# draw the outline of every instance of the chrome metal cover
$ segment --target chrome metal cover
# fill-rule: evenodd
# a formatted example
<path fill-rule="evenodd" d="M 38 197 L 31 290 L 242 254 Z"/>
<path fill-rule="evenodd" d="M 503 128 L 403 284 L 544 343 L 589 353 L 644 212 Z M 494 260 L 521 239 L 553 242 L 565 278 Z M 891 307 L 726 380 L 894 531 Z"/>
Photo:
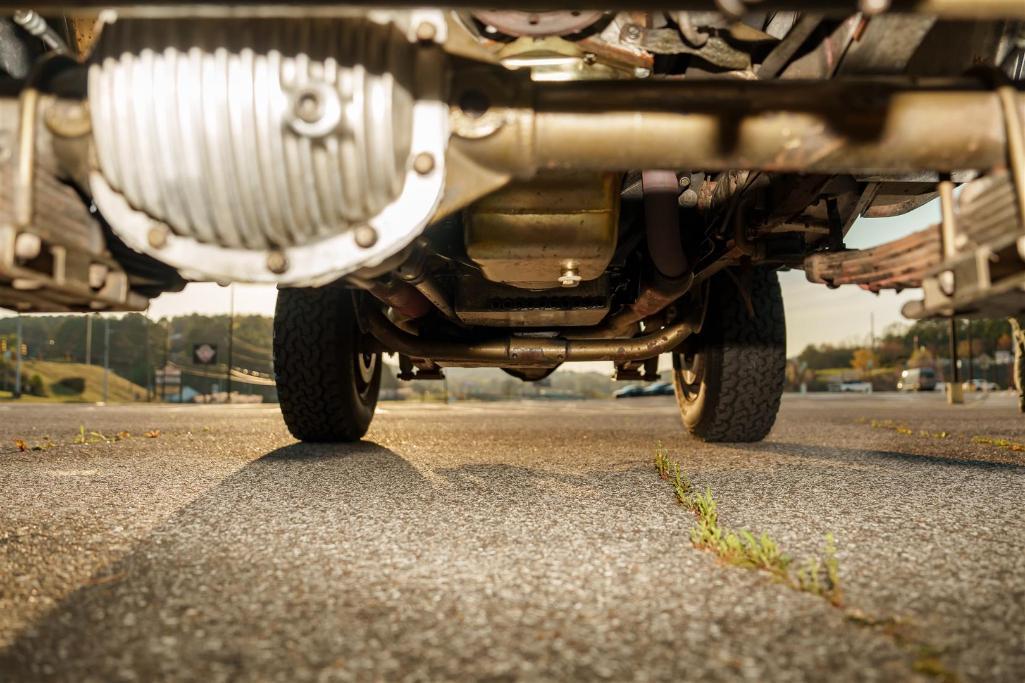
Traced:
<path fill-rule="evenodd" d="M 444 40 L 445 22 L 440 12 L 408 11 L 313 19 L 118 19 L 106 26 L 89 70 L 89 97 L 98 167 L 89 181 L 98 207 L 113 228 L 130 246 L 181 269 L 189 278 L 307 285 L 321 283 L 357 269 L 376 265 L 407 246 L 424 228 L 442 195 L 448 110 L 442 98 L 444 62 L 433 41 Z"/>

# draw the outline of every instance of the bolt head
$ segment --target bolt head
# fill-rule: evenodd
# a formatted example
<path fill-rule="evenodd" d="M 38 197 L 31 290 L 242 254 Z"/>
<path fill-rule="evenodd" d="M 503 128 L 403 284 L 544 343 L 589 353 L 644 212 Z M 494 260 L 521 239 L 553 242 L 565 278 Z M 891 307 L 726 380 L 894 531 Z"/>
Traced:
<path fill-rule="evenodd" d="M 641 28 L 634 24 L 630 24 L 625 26 L 623 30 L 623 35 L 625 39 L 632 40 L 636 40 L 640 38 L 642 34 Z"/>
<path fill-rule="evenodd" d="M 30 261 L 38 257 L 42 250 L 42 241 L 39 236 L 31 233 L 22 233 L 16 236 L 14 250 L 16 259 L 20 261 Z"/>
<path fill-rule="evenodd" d="M 419 24 L 416 28 L 416 39 L 421 42 L 433 42 L 436 38 L 438 33 L 437 29 L 433 23 L 426 21 Z"/>
<path fill-rule="evenodd" d="M 697 206 L 699 198 L 697 193 L 692 189 L 687 189 L 679 196 L 678 203 L 682 208 L 692 208 Z"/>
<path fill-rule="evenodd" d="M 558 281 L 563 288 L 573 288 L 578 286 L 582 280 L 576 267 L 569 268 L 566 268 L 558 279 Z"/>
<path fill-rule="evenodd" d="M 297 118 L 307 123 L 315 123 L 321 119 L 324 112 L 324 108 L 319 96 L 315 92 L 308 91 L 302 93 L 295 99 L 294 112 Z"/>
<path fill-rule="evenodd" d="M 169 234 L 168 227 L 161 225 L 151 227 L 147 233 L 147 241 L 150 246 L 155 249 L 161 249 L 167 246 Z"/>
<path fill-rule="evenodd" d="M 367 249 L 374 246 L 378 240 L 378 233 L 374 227 L 367 225 L 361 225 L 354 230 L 354 240 L 357 245 L 362 248 Z"/>
<path fill-rule="evenodd" d="M 939 274 L 937 280 L 941 291 L 944 295 L 949 297 L 955 295 L 956 283 L 955 272 L 947 270 L 949 271 L 944 271 Z"/>
<path fill-rule="evenodd" d="M 428 152 L 422 152 L 414 157 L 413 167 L 416 172 L 421 175 L 427 175 L 434 171 L 436 163 L 434 155 Z"/>
<path fill-rule="evenodd" d="M 283 252 L 274 250 L 268 253 L 266 262 L 266 266 L 269 271 L 278 275 L 285 273 L 288 269 L 288 263 L 287 258 Z"/>

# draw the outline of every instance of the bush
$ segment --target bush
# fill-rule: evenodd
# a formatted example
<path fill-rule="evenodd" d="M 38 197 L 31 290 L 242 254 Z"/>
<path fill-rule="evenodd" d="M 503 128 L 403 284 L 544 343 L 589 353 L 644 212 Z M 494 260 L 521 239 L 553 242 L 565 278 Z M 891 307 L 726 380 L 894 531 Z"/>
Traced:
<path fill-rule="evenodd" d="M 38 374 L 33 374 L 30 379 L 28 385 L 28 394 L 39 397 L 43 397 L 47 396 L 47 392 L 45 384 L 42 377 Z"/>
<path fill-rule="evenodd" d="M 55 393 L 70 395 L 80 395 L 85 391 L 86 385 L 86 380 L 82 377 L 68 377 L 62 379 L 52 387 Z"/>

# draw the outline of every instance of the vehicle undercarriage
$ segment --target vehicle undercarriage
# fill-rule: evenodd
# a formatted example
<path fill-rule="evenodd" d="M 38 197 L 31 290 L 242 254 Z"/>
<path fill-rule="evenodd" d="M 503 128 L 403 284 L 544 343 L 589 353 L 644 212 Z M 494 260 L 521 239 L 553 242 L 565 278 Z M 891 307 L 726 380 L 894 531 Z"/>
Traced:
<path fill-rule="evenodd" d="M 672 354 L 677 395 L 687 429 L 705 440 L 763 439 L 773 424 L 784 380 L 785 329 L 777 269 L 803 269 L 814 283 L 923 290 L 923 299 L 904 310 L 909 317 L 1018 314 L 1025 308 L 1025 4 L 1018 0 L 690 1 L 654 10 L 630 6 L 547 8 L 544 3 L 412 9 L 355 3 L 188 5 L 43 2 L 8 14 L 0 31 L 0 304 L 23 312 L 144 310 L 151 298 L 194 281 L 275 283 L 280 286 L 275 343 L 277 381 L 286 423 L 300 439 L 358 440 L 371 423 L 385 353 L 396 353 L 402 380 L 441 378 L 446 366 L 498 367 L 526 381 L 541 380 L 567 361 L 613 361 L 619 379 L 656 379 L 660 355 Z M 869 251 L 846 250 L 845 238 L 858 218 L 899 216 L 938 198 L 944 211 L 942 223 Z"/>

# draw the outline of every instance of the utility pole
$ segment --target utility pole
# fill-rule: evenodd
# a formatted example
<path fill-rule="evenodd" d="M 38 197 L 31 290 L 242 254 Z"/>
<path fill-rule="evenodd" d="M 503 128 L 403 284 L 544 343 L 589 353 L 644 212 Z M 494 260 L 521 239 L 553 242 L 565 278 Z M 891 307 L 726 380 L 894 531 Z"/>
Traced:
<path fill-rule="evenodd" d="M 227 389 L 227 403 L 231 403 L 232 385 L 233 346 L 235 306 L 235 284 L 229 285 L 230 295 L 230 309 L 228 334 L 227 375 L 226 385 Z"/>
<path fill-rule="evenodd" d="M 969 317 L 967 321 L 967 344 L 968 348 L 967 369 L 967 381 L 971 383 L 974 375 L 973 368 L 973 354 L 972 321 Z"/>
<path fill-rule="evenodd" d="M 16 344 L 15 348 L 16 362 L 14 397 L 21 398 L 22 376 L 22 355 L 21 351 L 22 345 L 22 320 L 20 312 L 17 317 L 16 328 Z"/>
<path fill-rule="evenodd" d="M 146 398 L 147 402 L 151 402 L 155 393 L 155 373 L 152 361 L 152 355 L 150 345 L 150 320 L 147 312 L 144 316 L 144 333 L 145 355 L 145 363 L 147 370 L 147 391 Z"/>
<path fill-rule="evenodd" d="M 91 366 L 92 362 L 92 328 L 94 315 L 91 313 L 87 315 L 86 344 L 86 351 L 85 355 L 86 357 L 85 361 L 87 365 Z"/>
<path fill-rule="evenodd" d="M 874 330 L 874 313 L 870 313 L 870 349 L 874 354 L 876 346 L 876 342 Z"/>
<path fill-rule="evenodd" d="M 103 402 L 107 404 L 109 396 L 109 358 L 110 330 L 109 317 L 104 317 L 104 358 L 103 395 Z"/>
<path fill-rule="evenodd" d="M 957 342 L 957 322 L 956 317 L 951 316 L 949 323 L 949 345 L 951 364 L 951 375 L 948 381 L 947 397 L 950 404 L 959 404 L 963 403 L 963 393 L 959 378 Z"/>
<path fill-rule="evenodd" d="M 170 334 L 171 323 L 169 319 L 165 319 L 164 331 L 165 335 L 164 344 L 163 369 L 163 380 L 160 387 L 160 402 L 166 402 L 166 393 L 167 373 L 169 361 L 170 343 Z"/>

